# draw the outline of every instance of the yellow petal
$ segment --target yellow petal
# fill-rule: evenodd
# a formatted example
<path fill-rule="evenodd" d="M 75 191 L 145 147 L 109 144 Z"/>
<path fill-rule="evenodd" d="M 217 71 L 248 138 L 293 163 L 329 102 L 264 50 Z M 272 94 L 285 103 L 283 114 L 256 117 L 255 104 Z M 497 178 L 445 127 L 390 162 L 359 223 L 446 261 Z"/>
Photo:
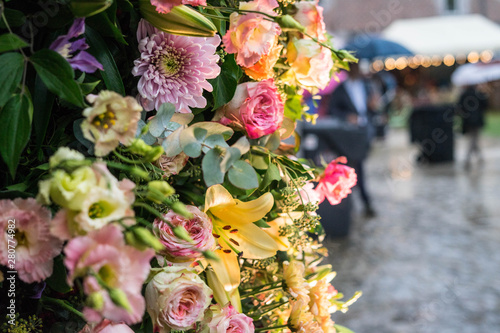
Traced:
<path fill-rule="evenodd" d="M 220 259 L 219 261 L 212 260 L 208 260 L 214 271 L 218 279 L 223 286 L 226 291 L 231 291 L 238 287 L 240 283 L 240 269 L 238 259 L 236 254 L 232 250 L 231 253 L 226 253 L 221 250 L 217 250 L 216 253 Z"/>
<path fill-rule="evenodd" d="M 221 185 L 214 185 L 209 187 L 206 194 L 205 205 L 204 212 L 206 212 L 212 208 L 217 206 L 224 205 L 235 205 L 234 200 L 231 194 Z"/>
<path fill-rule="evenodd" d="M 223 286 L 212 269 L 206 270 L 207 280 L 209 287 L 213 290 L 214 294 L 215 301 L 219 304 L 223 306 L 229 303 L 229 302 L 236 308 L 239 313 L 242 313 L 241 300 L 238 288 L 235 288 L 234 290 L 227 292 L 224 290 Z"/>
<path fill-rule="evenodd" d="M 233 242 L 228 243 L 233 246 L 238 250 L 243 252 L 242 257 L 250 259 L 264 259 L 275 255 L 279 247 L 275 240 L 259 227 L 251 223 L 241 223 L 236 222 L 231 226 L 239 231 L 235 233 L 230 233 L 224 232 L 222 236 L 224 238 L 231 238 L 239 244 L 237 245 Z"/>
<path fill-rule="evenodd" d="M 252 201 L 245 202 L 235 199 L 233 200 L 234 204 L 218 205 L 210 208 L 210 212 L 220 220 L 232 224 L 236 222 L 241 223 L 251 223 L 257 221 L 265 216 L 272 208 L 274 204 L 274 200 L 271 193 L 267 193 Z"/>

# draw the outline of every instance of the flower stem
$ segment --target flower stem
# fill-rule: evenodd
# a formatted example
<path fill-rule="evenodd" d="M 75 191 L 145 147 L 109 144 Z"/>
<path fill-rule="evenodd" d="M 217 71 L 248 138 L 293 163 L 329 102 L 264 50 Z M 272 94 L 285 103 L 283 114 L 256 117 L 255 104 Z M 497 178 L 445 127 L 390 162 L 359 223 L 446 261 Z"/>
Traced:
<path fill-rule="evenodd" d="M 288 328 L 288 325 L 277 325 L 279 326 L 266 327 L 260 328 L 256 328 L 255 331 L 256 332 L 266 331 L 273 330 Z"/>
<path fill-rule="evenodd" d="M 241 296 L 242 298 L 251 296 L 275 290 L 283 288 L 282 287 L 282 285 L 277 286 L 273 287 L 263 290 L 262 289 L 254 291 L 249 293 L 243 294 Z"/>
<path fill-rule="evenodd" d="M 42 299 L 42 301 L 49 303 L 56 304 L 65 309 L 85 320 L 83 313 L 77 310 L 68 304 L 64 301 L 59 299 L 55 299 L 50 297 L 44 296 Z"/>

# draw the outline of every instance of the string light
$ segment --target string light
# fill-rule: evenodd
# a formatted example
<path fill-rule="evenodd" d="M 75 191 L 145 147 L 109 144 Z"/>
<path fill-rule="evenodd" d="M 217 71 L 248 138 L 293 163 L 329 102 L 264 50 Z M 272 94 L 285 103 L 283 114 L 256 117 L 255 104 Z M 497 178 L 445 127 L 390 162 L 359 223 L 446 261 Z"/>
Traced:
<path fill-rule="evenodd" d="M 385 66 L 386 70 L 390 71 L 391 70 L 392 70 L 396 68 L 395 61 L 396 63 L 395 59 L 391 58 L 387 58 L 385 61 Z"/>
<path fill-rule="evenodd" d="M 381 60 L 377 60 L 373 62 L 372 66 L 375 71 L 378 72 L 382 71 L 384 68 L 384 62 Z"/>
<path fill-rule="evenodd" d="M 404 57 L 399 57 L 395 63 L 395 65 L 398 70 L 402 70 L 407 67 L 408 63 L 408 60 Z"/>
<path fill-rule="evenodd" d="M 467 58 L 467 60 L 471 63 L 477 63 L 479 60 L 479 55 L 478 53 L 473 51 L 474 52 L 470 52 Z"/>
<path fill-rule="evenodd" d="M 467 59 L 466 55 L 462 54 L 458 54 L 460 55 L 457 55 L 456 60 L 457 64 L 464 64 L 467 60 Z"/>
<path fill-rule="evenodd" d="M 481 52 L 480 57 L 481 62 L 486 63 L 490 63 L 493 58 L 493 52 L 489 50 L 484 50 L 486 51 Z"/>
<path fill-rule="evenodd" d="M 453 65 L 454 65 L 455 61 L 455 59 L 453 55 L 449 54 L 445 56 L 443 60 L 444 64 L 449 67 Z"/>
<path fill-rule="evenodd" d="M 421 65 L 426 68 L 430 67 L 432 65 L 432 61 L 430 57 L 426 56 L 424 56 L 422 60 Z"/>
<path fill-rule="evenodd" d="M 442 58 L 439 56 L 436 55 L 432 57 L 431 62 L 433 66 L 437 67 L 441 65 L 442 63 Z"/>

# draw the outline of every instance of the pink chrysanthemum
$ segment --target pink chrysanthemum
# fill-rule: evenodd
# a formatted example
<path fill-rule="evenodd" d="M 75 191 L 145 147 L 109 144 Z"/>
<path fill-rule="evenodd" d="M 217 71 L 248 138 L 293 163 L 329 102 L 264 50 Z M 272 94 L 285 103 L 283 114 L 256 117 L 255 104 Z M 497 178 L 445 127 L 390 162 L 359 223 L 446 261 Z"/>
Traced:
<path fill-rule="evenodd" d="M 206 0 L 150 0 L 151 4 L 156 7 L 156 10 L 160 13 L 164 13 L 162 14 L 168 13 L 171 11 L 173 7 L 184 4 L 188 5 L 197 6 L 205 6 L 207 5 Z"/>
<path fill-rule="evenodd" d="M 33 198 L 23 199 L 18 198 L 13 200 L 0 200 L 0 264 L 5 266 L 12 270 L 17 270 L 19 278 L 26 283 L 30 283 L 44 280 L 52 274 L 53 268 L 53 258 L 61 252 L 63 242 L 59 240 L 50 234 L 49 226 L 51 218 L 49 210 L 41 205 Z M 12 251 L 15 248 L 15 257 Z"/>
<path fill-rule="evenodd" d="M 141 58 L 134 61 L 133 75 L 141 77 L 138 84 L 140 100 L 145 110 L 149 111 L 158 108 L 164 103 L 168 102 L 174 104 L 178 112 L 191 113 L 190 108 L 201 108 L 206 106 L 206 99 L 202 96 L 203 90 L 212 91 L 212 85 L 206 80 L 217 77 L 220 72 L 220 68 L 217 64 L 219 60 L 219 56 L 215 54 L 216 49 L 220 42 L 220 37 L 191 37 L 172 35 L 158 30 L 142 19 L 139 25 L 138 33 L 139 47 Z"/>

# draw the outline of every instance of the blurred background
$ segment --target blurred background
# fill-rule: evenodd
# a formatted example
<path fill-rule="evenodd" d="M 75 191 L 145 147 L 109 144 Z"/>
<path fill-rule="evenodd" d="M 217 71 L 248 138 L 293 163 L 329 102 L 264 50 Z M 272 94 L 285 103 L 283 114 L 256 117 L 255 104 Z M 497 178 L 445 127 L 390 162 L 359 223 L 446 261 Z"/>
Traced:
<path fill-rule="evenodd" d="M 358 333 L 449 332 L 500 332 L 500 0 L 323 0 L 325 23 L 336 47 L 353 51 L 361 61 L 348 72 L 341 72 L 321 94 L 321 100 L 308 97 L 311 111 L 319 116 L 317 126 L 302 125 L 302 155 L 320 163 L 344 154 L 358 174 L 358 184 L 351 195 L 338 206 L 320 205 L 320 211 L 330 253 L 328 261 L 339 274 L 332 283 L 348 297 L 362 289 L 363 295 L 346 314 L 336 313 L 333 319 Z"/>

